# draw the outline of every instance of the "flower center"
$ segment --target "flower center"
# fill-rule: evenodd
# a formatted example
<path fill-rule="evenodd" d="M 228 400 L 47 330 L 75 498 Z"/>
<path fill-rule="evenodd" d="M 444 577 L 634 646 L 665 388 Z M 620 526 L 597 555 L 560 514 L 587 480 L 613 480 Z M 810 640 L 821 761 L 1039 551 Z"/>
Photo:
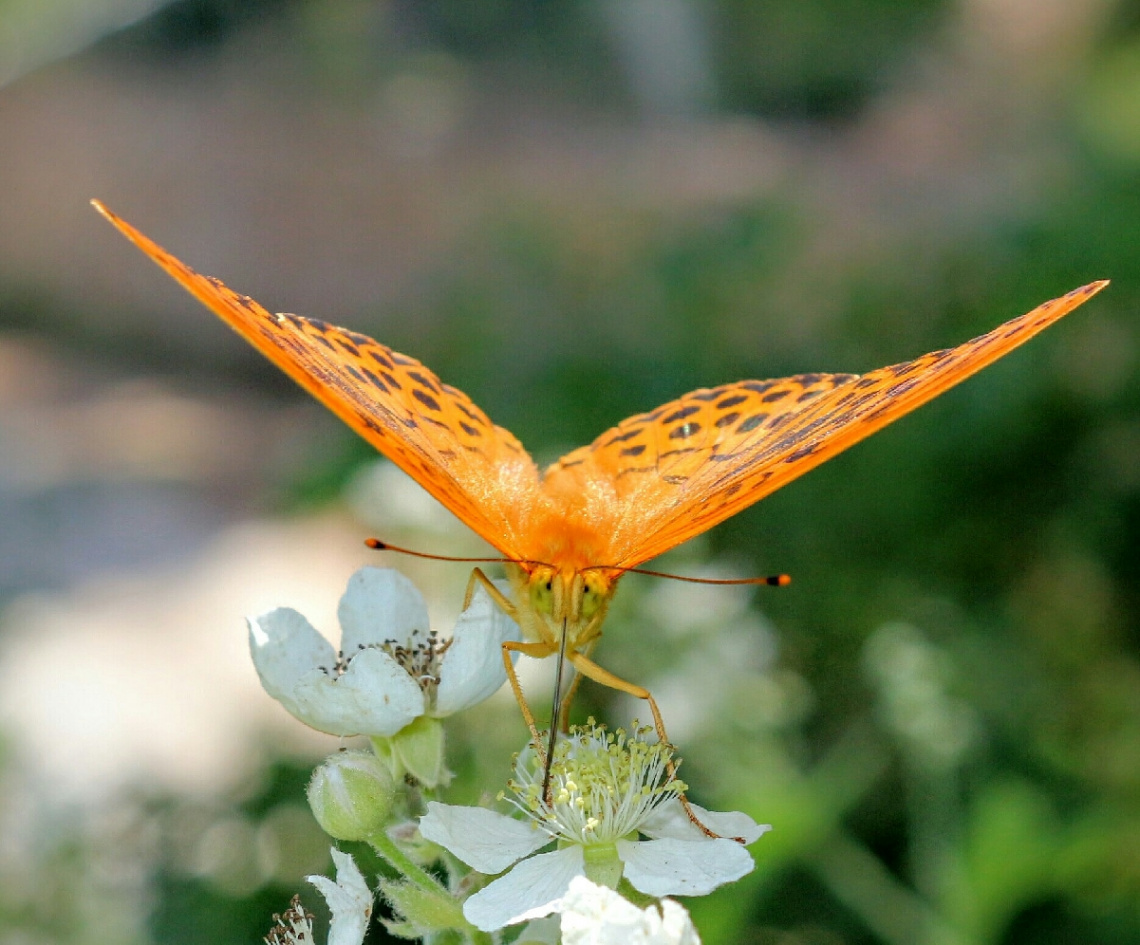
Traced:
<path fill-rule="evenodd" d="M 551 765 L 549 799 L 543 796 L 543 766 L 538 752 L 531 746 L 516 758 L 515 775 L 507 784 L 514 796 L 508 800 L 553 837 L 587 846 L 609 844 L 636 831 L 655 807 L 680 795 L 686 788 L 682 781 L 669 777 L 667 768 L 673 754 L 670 746 L 644 740 L 653 730 L 634 722 L 630 734 L 621 729 L 611 733 L 591 718 L 585 726 L 572 726 L 568 735 L 557 743 Z"/>
<path fill-rule="evenodd" d="M 380 645 L 420 686 L 426 697 L 434 704 L 434 697 L 440 681 L 440 670 L 442 658 L 452 643 L 451 638 L 441 641 L 437 630 L 422 631 L 414 629 L 406 642 L 390 639 Z"/>
<path fill-rule="evenodd" d="M 427 698 L 433 701 L 440 681 L 441 659 L 451 645 L 452 639 L 440 640 L 437 630 L 424 631 L 417 629 L 405 640 L 387 639 L 383 643 L 359 644 L 356 653 L 339 653 L 331 674 L 338 676 L 345 672 L 356 654 L 370 648 L 378 648 L 386 652 L 417 682 Z"/>

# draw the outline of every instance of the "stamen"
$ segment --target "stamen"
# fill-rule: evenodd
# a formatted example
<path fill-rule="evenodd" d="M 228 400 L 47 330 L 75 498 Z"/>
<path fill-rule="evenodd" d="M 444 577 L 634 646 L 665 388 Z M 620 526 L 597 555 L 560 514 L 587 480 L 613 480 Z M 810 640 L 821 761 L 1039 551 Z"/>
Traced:
<path fill-rule="evenodd" d="M 312 922 L 314 915 L 305 910 L 298 895 L 294 895 L 285 914 L 274 914 L 273 918 L 276 924 L 263 939 L 266 945 L 312 945 Z"/>
<path fill-rule="evenodd" d="M 543 766 L 539 755 L 532 747 L 516 757 L 515 776 L 507 784 L 514 796 L 506 799 L 552 837 L 584 844 L 608 843 L 633 833 L 656 807 L 681 795 L 686 788 L 680 780 L 669 779 L 667 767 L 673 755 L 671 746 L 644 740 L 654 729 L 635 724 L 630 734 L 621 729 L 612 734 L 592 719 L 584 726 L 572 726 L 569 735 L 557 744 L 549 771 L 550 791 L 543 791 Z"/>
<path fill-rule="evenodd" d="M 395 659 L 398 664 L 419 683 L 421 689 L 429 699 L 433 699 L 439 684 L 441 660 L 451 645 L 451 638 L 441 641 L 437 630 L 424 631 L 414 630 L 407 644 L 393 639 L 386 640 L 380 647 Z"/>
<path fill-rule="evenodd" d="M 365 650 L 378 648 L 389 654 L 420 686 L 426 697 L 433 700 L 439 684 L 442 658 L 452 644 L 452 639 L 441 640 L 437 630 L 424 631 L 415 629 L 407 640 L 388 639 L 382 643 L 358 644 L 356 652 L 347 656 L 342 652 L 338 652 L 336 661 L 332 667 L 319 667 L 329 676 L 339 676 L 345 673 L 354 657 Z"/>

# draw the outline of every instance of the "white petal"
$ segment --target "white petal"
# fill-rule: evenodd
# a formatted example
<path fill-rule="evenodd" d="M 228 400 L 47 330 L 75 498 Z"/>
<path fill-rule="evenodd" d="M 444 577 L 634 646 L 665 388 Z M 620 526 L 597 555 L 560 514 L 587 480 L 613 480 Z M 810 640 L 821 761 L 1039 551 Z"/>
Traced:
<path fill-rule="evenodd" d="M 501 647 L 505 641 L 522 639 L 518 625 L 501 610 L 482 585 L 477 585 L 470 607 L 461 614 L 454 630 L 451 644 L 442 658 L 434 715 L 444 717 L 482 701 L 497 691 L 506 680 Z M 497 582 L 496 586 L 505 593 L 510 587 L 504 582 Z"/>
<path fill-rule="evenodd" d="M 427 839 L 444 847 L 466 864 L 484 874 L 494 875 L 551 842 L 551 837 L 535 827 L 532 821 L 520 821 L 485 808 L 456 806 L 429 801 L 427 813 L 420 819 L 420 832 Z"/>
<path fill-rule="evenodd" d="M 701 945 L 700 939 L 688 913 L 680 904 L 670 899 L 666 899 L 661 902 L 663 940 L 667 943 L 679 945 Z"/>
<path fill-rule="evenodd" d="M 699 945 L 699 940 L 686 911 L 675 902 L 666 899 L 660 912 L 654 904 L 641 910 L 612 890 L 595 884 L 581 876 L 571 882 L 569 892 L 562 898 L 561 917 L 562 945 Z"/>
<path fill-rule="evenodd" d="M 335 735 L 393 735 L 424 712 L 424 698 L 418 684 L 384 651 L 372 648 L 357 653 L 343 674 L 334 677 L 319 671 L 307 674 L 295 684 L 293 691 L 297 717 L 314 728 Z"/>
<path fill-rule="evenodd" d="M 655 897 L 678 895 L 704 895 L 724 884 L 740 878 L 753 870 L 754 863 L 748 852 L 737 842 L 728 839 L 686 841 L 668 838 L 648 841 L 617 841 L 618 853 L 625 865 L 624 876 L 639 891 Z"/>
<path fill-rule="evenodd" d="M 464 917 L 482 931 L 492 931 L 510 925 L 542 917 L 558 910 L 572 879 L 584 873 L 582 849 L 578 844 L 553 852 L 536 855 L 524 860 L 507 873 L 469 898 L 463 906 Z"/>
<path fill-rule="evenodd" d="M 649 941 L 646 914 L 610 888 L 595 884 L 584 877 L 575 877 L 561 903 L 561 919 L 562 945 L 628 945 L 632 943 L 643 945 Z"/>
<path fill-rule="evenodd" d="M 326 900 L 332 914 L 327 945 L 361 945 L 372 913 L 373 896 L 351 856 L 333 848 L 332 854 L 337 870 L 336 883 L 324 876 L 307 876 L 306 880 L 316 887 Z"/>
<path fill-rule="evenodd" d="M 293 695 L 296 682 L 321 666 L 332 668 L 336 661 L 336 653 L 331 644 L 315 630 L 303 615 L 290 608 L 280 608 L 247 620 L 251 655 L 262 684 L 266 691 L 295 715 L 300 715 Z"/>
<path fill-rule="evenodd" d="M 413 630 L 427 632 L 430 628 L 428 613 L 422 595 L 412 582 L 398 571 L 365 566 L 352 575 L 338 608 L 338 617 L 342 630 L 342 649 L 346 656 L 352 656 L 360 646 L 385 643 L 388 639 L 406 643 Z"/>
<path fill-rule="evenodd" d="M 709 839 L 690 820 L 678 799 L 659 806 L 639 825 L 640 832 L 652 838 L 668 838 L 697 841 Z M 709 811 L 695 804 L 690 804 L 693 811 L 704 824 L 722 837 L 732 839 L 740 836 L 749 845 L 771 829 L 771 825 L 759 825 L 749 816 L 741 812 L 719 812 Z"/>

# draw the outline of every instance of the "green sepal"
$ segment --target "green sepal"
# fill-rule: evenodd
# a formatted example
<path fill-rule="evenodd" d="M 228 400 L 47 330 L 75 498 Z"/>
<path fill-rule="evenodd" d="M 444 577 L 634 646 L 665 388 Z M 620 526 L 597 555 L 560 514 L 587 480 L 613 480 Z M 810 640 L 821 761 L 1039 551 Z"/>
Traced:
<path fill-rule="evenodd" d="M 393 934 L 399 934 L 403 937 L 423 938 L 427 935 L 452 930 L 464 933 L 472 928 L 463 915 L 461 903 L 446 893 L 427 889 L 408 881 L 383 881 L 380 886 L 380 892 L 390 904 L 397 917 L 391 926 L 386 922 Z M 396 926 L 403 932 L 410 931 L 411 935 L 397 933 Z"/>
<path fill-rule="evenodd" d="M 440 720 L 426 716 L 420 716 L 390 739 L 392 750 L 405 771 L 427 788 L 434 789 L 447 783 L 451 778 L 444 765 L 444 729 Z"/>
<path fill-rule="evenodd" d="M 385 765 L 395 781 L 403 781 L 406 773 L 394 749 L 392 737 L 378 736 L 371 736 L 370 741 L 374 753 L 379 760 Z"/>

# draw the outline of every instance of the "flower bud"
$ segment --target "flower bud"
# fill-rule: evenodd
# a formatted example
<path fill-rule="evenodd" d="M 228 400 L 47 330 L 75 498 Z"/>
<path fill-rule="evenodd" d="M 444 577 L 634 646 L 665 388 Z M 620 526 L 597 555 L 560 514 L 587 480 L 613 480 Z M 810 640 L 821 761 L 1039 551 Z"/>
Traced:
<path fill-rule="evenodd" d="M 315 770 L 307 792 L 311 809 L 320 826 L 333 838 L 348 841 L 364 840 L 382 830 L 391 817 L 397 786 L 389 771 L 372 753 L 364 751 L 342 751 L 330 757 Z"/>

